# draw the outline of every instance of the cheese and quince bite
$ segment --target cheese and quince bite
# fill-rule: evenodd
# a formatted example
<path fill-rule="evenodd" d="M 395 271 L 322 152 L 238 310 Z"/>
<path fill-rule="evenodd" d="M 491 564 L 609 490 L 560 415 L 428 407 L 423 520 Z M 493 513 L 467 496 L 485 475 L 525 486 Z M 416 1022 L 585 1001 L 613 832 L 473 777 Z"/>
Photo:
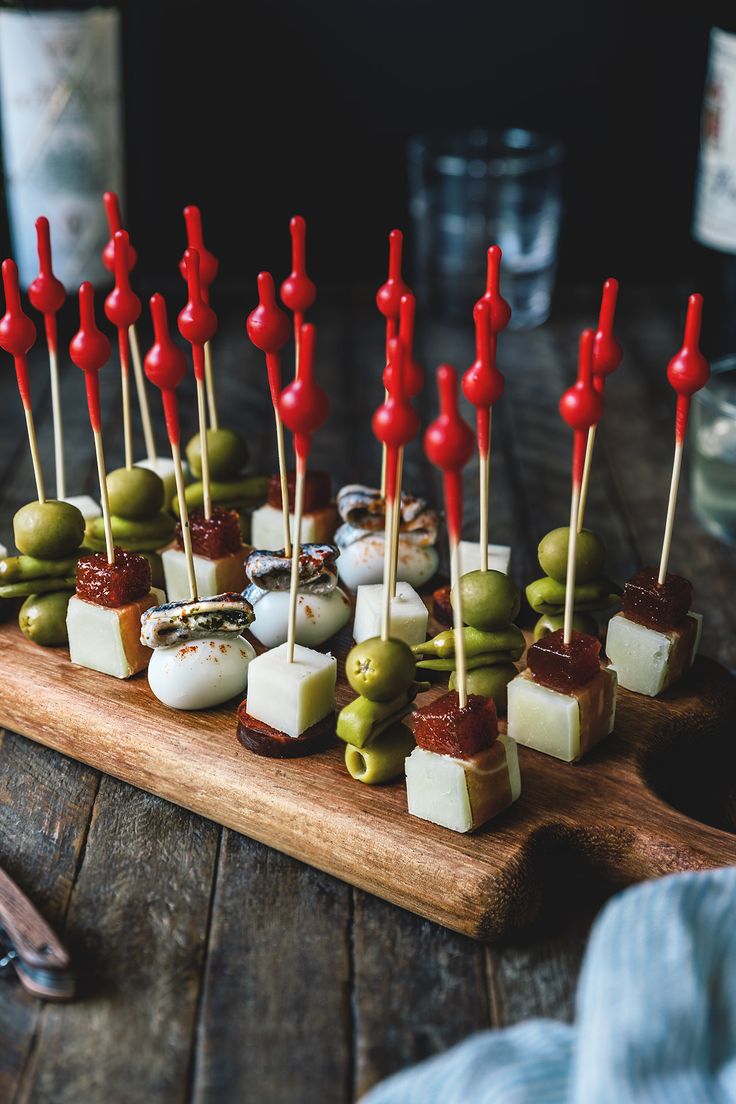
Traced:
<path fill-rule="evenodd" d="M 606 651 L 621 686 L 628 690 L 651 697 L 657 696 L 676 682 L 690 669 L 696 654 L 701 634 L 702 618 L 700 614 L 690 612 L 686 615 L 684 624 L 677 628 L 667 629 L 656 629 L 632 620 L 624 613 L 617 614 L 609 623 L 606 641 Z"/>
<path fill-rule="evenodd" d="M 242 694 L 247 686 L 249 665 L 256 653 L 251 644 L 240 636 L 229 633 L 223 635 L 189 639 L 177 644 L 156 648 L 151 656 L 148 668 L 148 681 L 152 692 L 161 702 L 171 708 L 183 710 L 200 710 L 214 707 Z"/>
<path fill-rule="evenodd" d="M 428 613 L 426 605 L 411 585 L 402 581 L 397 581 L 395 596 L 391 599 L 390 612 L 390 633 L 392 637 L 402 640 L 410 646 L 424 642 L 427 633 Z M 383 611 L 383 583 L 359 586 L 357 591 L 353 635 L 355 641 L 359 642 L 380 635 Z"/>
<path fill-rule="evenodd" d="M 683 627 L 690 609 L 693 588 L 689 580 L 681 576 L 670 573 L 666 574 L 664 583 L 658 584 L 658 570 L 652 566 L 639 571 L 625 583 L 622 604 L 622 612 L 631 621 L 635 621 L 654 629 L 664 631 Z"/>
<path fill-rule="evenodd" d="M 480 571 L 481 565 L 480 546 L 478 541 L 460 541 L 460 560 L 464 572 Z M 504 574 L 508 575 L 510 566 L 511 548 L 504 545 L 488 544 L 488 569 L 495 570 Z"/>
<path fill-rule="evenodd" d="M 450 691 L 439 698 L 427 704 L 415 712 L 413 726 L 416 743 L 425 750 L 457 757 L 469 757 L 490 746 L 498 733 L 497 715 L 493 699 L 468 694 L 466 705 L 461 709 L 457 691 Z"/>
<path fill-rule="evenodd" d="M 122 679 L 126 679 L 145 669 L 152 651 L 140 643 L 140 621 L 142 613 L 160 600 L 154 591 L 145 596 L 116 607 L 104 606 L 75 595 L 69 599 L 66 619 L 71 663 Z"/>
<path fill-rule="evenodd" d="M 475 830 L 504 811 L 521 795 L 521 782 L 516 744 L 507 735 L 499 735 L 490 746 L 469 757 L 455 757 L 416 747 L 405 763 L 408 811 L 412 815 L 457 832 L 466 833 Z"/>
<path fill-rule="evenodd" d="M 306 475 L 301 537 L 302 543 L 325 543 L 332 540 L 339 522 L 337 510 L 331 501 L 331 480 L 328 472 L 310 471 Z M 254 511 L 251 523 L 251 539 L 254 547 L 266 549 L 278 548 L 283 544 L 284 534 L 280 476 L 276 474 L 269 478 L 266 504 Z M 290 533 L 294 531 L 295 472 L 287 473 L 290 519 Z"/>
<path fill-rule="evenodd" d="M 296 739 L 328 717 L 332 718 L 334 713 L 337 664 L 334 657 L 299 645 L 295 645 L 293 662 L 289 663 L 287 657 L 287 645 L 284 644 L 257 657 L 250 665 L 248 696 L 246 706 L 248 716 L 291 739 Z"/>
<path fill-rule="evenodd" d="M 242 542 L 239 516 L 237 511 L 215 506 L 209 519 L 201 511 L 193 510 L 188 519 L 194 555 L 195 576 L 199 593 L 208 595 L 243 590 L 246 584 L 245 561 L 249 550 Z M 165 550 L 162 555 L 167 595 L 171 601 L 188 598 L 190 593 L 181 522 L 177 522 L 175 530 L 176 546 Z"/>

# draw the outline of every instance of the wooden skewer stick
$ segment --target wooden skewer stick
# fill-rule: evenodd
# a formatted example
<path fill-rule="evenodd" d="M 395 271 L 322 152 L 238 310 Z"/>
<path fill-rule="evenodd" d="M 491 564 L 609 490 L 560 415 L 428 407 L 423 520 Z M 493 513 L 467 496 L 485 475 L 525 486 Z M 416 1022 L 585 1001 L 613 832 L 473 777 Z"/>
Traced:
<path fill-rule="evenodd" d="M 391 549 L 391 568 L 389 582 L 390 597 L 395 597 L 396 593 L 400 539 L 402 486 L 403 482 L 404 454 L 404 447 L 398 449 L 397 461 L 396 492 L 394 496 L 392 514 Z"/>
<path fill-rule="evenodd" d="M 571 642 L 573 627 L 576 566 L 577 522 L 587 434 L 591 426 L 597 424 L 603 414 L 603 395 L 594 387 L 592 373 L 592 360 L 594 336 L 593 329 L 587 329 L 582 332 L 579 343 L 578 376 L 576 383 L 564 393 L 560 401 L 560 412 L 563 418 L 574 431 L 571 490 L 570 522 L 566 576 L 563 631 L 563 643 L 568 646 Z"/>
<path fill-rule="evenodd" d="M 293 314 L 293 327 L 295 347 L 295 378 L 299 378 L 301 359 L 301 333 L 307 311 L 313 306 L 317 292 L 316 286 L 308 275 L 306 269 L 306 222 L 302 216 L 294 216 L 290 221 L 290 231 L 292 246 L 292 266 L 290 274 L 283 282 L 280 289 L 281 300 Z"/>
<path fill-rule="evenodd" d="M 659 585 L 663 585 L 666 580 L 672 540 L 676 506 L 690 406 L 692 395 L 705 386 L 710 376 L 710 368 L 708 362 L 701 352 L 699 346 L 702 317 L 703 298 L 696 293 L 689 296 L 683 345 L 669 363 L 667 370 L 669 383 L 677 393 L 677 400 L 674 457 L 658 579 Z"/>
<path fill-rule="evenodd" d="M 415 362 L 413 353 L 416 300 L 412 293 L 408 292 L 401 297 L 400 303 L 398 336 L 402 344 L 403 350 L 401 361 L 401 384 L 406 400 L 414 399 L 421 391 L 424 381 L 423 369 Z M 404 461 L 404 448 L 400 447 L 398 457 L 397 492 L 394 501 L 394 519 L 391 581 L 390 586 L 392 598 L 396 594 L 401 528 L 401 509 Z M 386 383 L 390 374 L 390 363 L 387 357 L 387 366 L 384 372 L 384 382 Z M 390 346 L 388 352 L 390 357 Z"/>
<path fill-rule="evenodd" d="M 440 404 L 440 415 L 426 430 L 424 440 L 425 451 L 429 460 L 443 472 L 445 509 L 450 549 L 454 640 L 459 704 L 461 710 L 467 706 L 467 685 L 462 598 L 459 585 L 461 576 L 460 542 L 462 530 L 463 501 L 462 470 L 472 455 L 475 445 L 475 436 L 459 414 L 457 373 L 450 365 L 442 365 L 436 370 Z"/>
<path fill-rule="evenodd" d="M 123 415 L 124 441 L 125 468 L 132 471 L 133 463 L 133 455 L 132 432 L 130 398 L 130 375 L 129 352 L 127 333 L 119 333 L 119 350 L 121 374 L 121 384 Z"/>
<path fill-rule="evenodd" d="M 618 291 L 618 281 L 614 278 L 608 278 L 603 285 L 597 330 L 594 337 L 592 366 L 594 387 L 603 395 L 607 377 L 619 367 L 623 358 L 623 351 L 613 332 Z M 581 532 L 583 527 L 597 427 L 595 424 L 588 430 L 580 494 L 580 501 L 576 521 L 577 533 Z"/>
<path fill-rule="evenodd" d="M 250 339 L 255 346 L 265 352 L 269 389 L 274 412 L 284 533 L 284 555 L 291 556 L 290 512 L 283 426 L 279 412 L 279 397 L 281 390 L 281 350 L 289 339 L 291 329 L 287 315 L 277 307 L 273 278 L 269 272 L 261 272 L 258 277 L 259 304 L 247 317 L 246 328 Z"/>
<path fill-rule="evenodd" d="M 205 518 L 209 520 L 212 515 L 212 507 L 206 405 L 206 346 L 216 331 L 217 319 L 214 312 L 205 301 L 200 276 L 200 256 L 196 247 L 185 250 L 184 261 L 188 290 L 188 302 L 178 316 L 179 333 L 191 344 L 196 385 L 201 459 L 202 467 L 203 502 Z"/>
<path fill-rule="evenodd" d="M 388 278 L 376 294 L 376 303 L 379 310 L 386 320 L 385 354 L 384 363 L 388 365 L 390 343 L 397 334 L 400 317 L 402 296 L 411 296 L 411 290 L 402 278 L 403 233 L 395 228 L 389 235 L 389 255 Z M 381 494 L 385 497 L 387 470 L 386 444 L 382 450 L 381 485 Z M 384 396 L 384 403 L 389 395 L 386 389 Z"/>
<path fill-rule="evenodd" d="M 36 330 L 32 320 L 24 313 L 21 303 L 17 267 L 13 259 L 6 259 L 2 265 L 2 276 L 7 310 L 0 322 L 0 347 L 13 356 L 18 388 L 23 405 L 38 501 L 42 503 L 46 501 L 45 489 L 32 410 L 32 404 L 27 359 L 27 353 L 35 342 Z"/>
<path fill-rule="evenodd" d="M 138 313 L 128 327 L 128 338 L 130 353 L 132 357 L 135 382 L 143 429 L 147 459 L 152 462 L 156 460 L 156 450 L 148 398 L 146 390 L 136 326 L 136 321 L 140 314 L 140 301 L 138 301 Z M 103 198 L 110 234 L 110 238 L 102 253 L 103 264 L 110 272 L 115 273 L 115 235 L 123 229 L 119 200 L 114 192 L 105 192 Z M 137 264 L 137 252 L 127 238 L 127 257 L 128 275 Z"/>
<path fill-rule="evenodd" d="M 79 288 L 79 304 L 80 322 L 79 329 L 70 344 L 70 356 L 74 364 L 84 371 L 89 418 L 93 433 L 108 564 L 115 564 L 115 555 L 102 435 L 102 426 L 100 404 L 99 373 L 108 361 L 111 349 L 109 340 L 96 325 L 93 285 L 86 280 Z"/>
<path fill-rule="evenodd" d="M 295 509 L 292 554 L 287 642 L 287 661 L 292 664 L 294 660 L 302 521 L 304 498 L 304 486 L 313 434 L 326 420 L 329 410 L 329 402 L 326 394 L 316 383 L 314 371 L 315 330 L 312 324 L 306 324 L 301 328 L 300 339 L 301 360 L 299 376 L 279 394 L 279 413 L 283 423 L 292 431 L 296 458 Z"/>
<path fill-rule="evenodd" d="M 37 246 L 39 261 L 39 273 L 29 287 L 29 299 L 34 308 L 43 314 L 47 347 L 48 351 L 53 427 L 56 486 L 56 498 L 62 501 L 66 496 L 63 427 L 58 365 L 57 314 L 65 302 L 66 292 L 63 284 L 53 274 L 49 220 L 42 216 L 36 220 Z"/>
<path fill-rule="evenodd" d="M 398 458 L 395 449 L 387 448 L 385 454 L 387 469 L 386 489 L 384 494 L 385 508 L 384 554 L 381 631 L 381 639 L 385 641 L 390 638 L 391 628 L 392 577 L 393 539 L 396 523 L 394 505 L 397 497 L 395 487 Z"/>
<path fill-rule="evenodd" d="M 180 447 L 180 429 L 176 389 L 186 374 L 187 367 L 184 355 L 172 340 L 169 331 L 166 304 L 162 295 L 156 293 L 149 299 L 154 331 L 154 343 L 145 358 L 144 365 L 146 376 L 161 392 L 166 424 L 174 466 L 180 520 L 190 594 L 193 601 L 199 596 L 194 563 L 183 469 Z"/>

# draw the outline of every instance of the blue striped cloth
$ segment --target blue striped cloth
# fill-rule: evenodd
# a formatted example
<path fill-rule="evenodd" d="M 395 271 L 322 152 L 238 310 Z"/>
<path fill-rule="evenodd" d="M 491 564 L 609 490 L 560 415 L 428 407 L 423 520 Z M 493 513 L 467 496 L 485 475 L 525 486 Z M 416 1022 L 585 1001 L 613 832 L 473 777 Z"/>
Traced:
<path fill-rule="evenodd" d="M 574 1026 L 543 1020 L 529 1021 L 507 1029 L 478 1033 L 446 1053 L 391 1077 L 363 1097 L 363 1104 L 723 1104 L 736 1103 L 736 868 L 670 876 L 626 891 L 610 902 L 593 927 L 578 988 Z"/>

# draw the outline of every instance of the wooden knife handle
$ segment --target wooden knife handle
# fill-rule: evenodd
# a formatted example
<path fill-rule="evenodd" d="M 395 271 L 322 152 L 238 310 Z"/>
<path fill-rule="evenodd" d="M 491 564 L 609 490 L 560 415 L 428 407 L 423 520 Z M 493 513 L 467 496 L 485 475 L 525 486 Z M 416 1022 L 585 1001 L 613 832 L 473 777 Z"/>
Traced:
<path fill-rule="evenodd" d="M 69 955 L 52 930 L 28 899 L 8 876 L 0 869 L 0 925 L 7 933 L 19 958 L 28 966 L 34 969 L 55 970 L 64 970 L 69 968 Z"/>

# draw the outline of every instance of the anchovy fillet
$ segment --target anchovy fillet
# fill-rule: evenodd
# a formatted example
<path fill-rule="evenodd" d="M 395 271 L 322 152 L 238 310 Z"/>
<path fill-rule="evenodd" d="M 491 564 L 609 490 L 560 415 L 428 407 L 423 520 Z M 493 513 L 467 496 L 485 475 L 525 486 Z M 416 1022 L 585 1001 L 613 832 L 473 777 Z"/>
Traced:
<path fill-rule="evenodd" d="M 241 593 L 229 592 L 215 596 L 170 602 L 146 610 L 141 616 L 141 644 L 151 648 L 162 647 L 181 643 L 190 640 L 201 639 L 216 635 L 239 635 L 254 621 L 254 615 L 251 603 Z"/>
<path fill-rule="evenodd" d="M 339 547 L 345 547 L 366 536 L 382 533 L 385 528 L 385 501 L 378 489 L 356 484 L 344 486 L 337 494 L 337 507 L 344 524 L 338 531 L 334 540 Z M 425 499 L 402 492 L 400 508 L 400 531 L 402 539 L 408 539 L 423 545 L 436 544 L 439 530 L 439 515 L 430 507 Z"/>
<path fill-rule="evenodd" d="M 299 560 L 299 590 L 317 594 L 328 594 L 337 586 L 337 571 L 336 560 L 340 553 L 338 547 L 333 544 L 306 543 L 301 546 Z M 284 555 L 284 549 L 275 551 L 255 550 L 250 553 L 245 565 L 246 573 L 250 583 L 262 591 L 284 591 L 290 589 L 292 558 Z"/>

